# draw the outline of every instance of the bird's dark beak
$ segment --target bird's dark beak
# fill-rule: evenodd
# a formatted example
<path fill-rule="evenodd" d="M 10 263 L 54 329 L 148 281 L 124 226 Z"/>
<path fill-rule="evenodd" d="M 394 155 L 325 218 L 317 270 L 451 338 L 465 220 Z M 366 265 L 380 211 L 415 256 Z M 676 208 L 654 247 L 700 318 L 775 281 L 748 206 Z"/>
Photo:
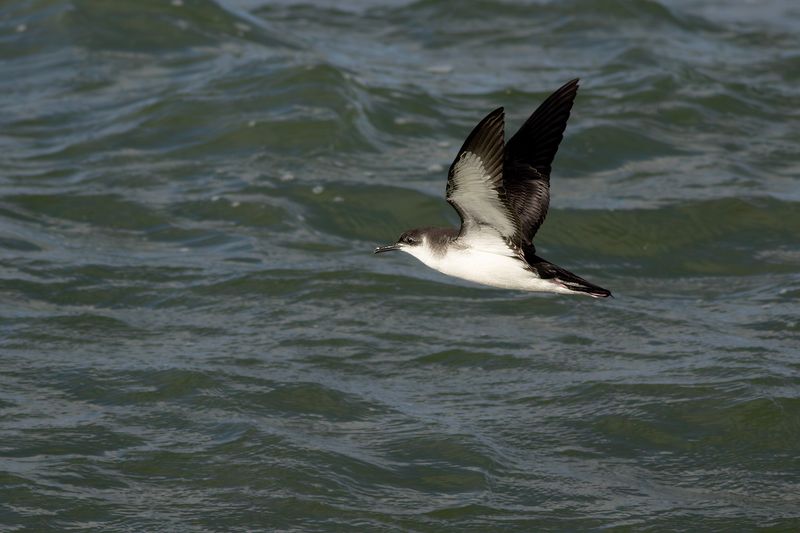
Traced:
<path fill-rule="evenodd" d="M 375 254 L 391 251 L 399 250 L 401 245 L 397 244 L 393 244 L 391 245 L 384 246 L 380 247 L 377 247 L 374 251 Z"/>

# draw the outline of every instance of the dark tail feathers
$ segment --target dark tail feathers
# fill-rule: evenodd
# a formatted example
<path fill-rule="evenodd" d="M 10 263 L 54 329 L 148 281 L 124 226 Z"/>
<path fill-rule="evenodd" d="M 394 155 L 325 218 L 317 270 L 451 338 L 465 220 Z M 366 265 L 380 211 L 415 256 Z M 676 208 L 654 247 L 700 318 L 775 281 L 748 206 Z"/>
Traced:
<path fill-rule="evenodd" d="M 535 249 L 525 250 L 525 257 L 526 261 L 535 272 L 543 279 L 548 279 L 559 284 L 568 289 L 577 292 L 584 293 L 595 298 L 613 297 L 610 291 L 601 287 L 597 286 L 574 274 L 535 255 Z"/>

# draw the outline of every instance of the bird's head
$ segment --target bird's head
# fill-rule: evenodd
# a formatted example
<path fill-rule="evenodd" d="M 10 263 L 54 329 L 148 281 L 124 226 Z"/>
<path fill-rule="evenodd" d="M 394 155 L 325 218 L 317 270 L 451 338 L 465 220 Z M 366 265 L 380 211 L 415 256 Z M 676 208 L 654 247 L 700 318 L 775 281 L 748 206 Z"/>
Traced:
<path fill-rule="evenodd" d="M 400 236 L 395 244 L 378 247 L 374 250 L 374 254 L 398 250 L 413 254 L 413 248 L 424 246 L 425 238 L 424 231 L 420 229 L 413 229 L 405 232 Z"/>

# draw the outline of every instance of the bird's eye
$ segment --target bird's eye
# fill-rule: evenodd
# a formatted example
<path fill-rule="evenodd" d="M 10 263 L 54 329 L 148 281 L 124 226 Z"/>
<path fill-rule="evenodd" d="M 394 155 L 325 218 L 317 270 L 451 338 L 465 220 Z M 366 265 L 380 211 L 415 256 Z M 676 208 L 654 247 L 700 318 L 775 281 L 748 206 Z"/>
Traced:
<path fill-rule="evenodd" d="M 415 240 L 410 236 L 406 236 L 403 240 L 404 243 L 409 244 L 414 244 Z"/>

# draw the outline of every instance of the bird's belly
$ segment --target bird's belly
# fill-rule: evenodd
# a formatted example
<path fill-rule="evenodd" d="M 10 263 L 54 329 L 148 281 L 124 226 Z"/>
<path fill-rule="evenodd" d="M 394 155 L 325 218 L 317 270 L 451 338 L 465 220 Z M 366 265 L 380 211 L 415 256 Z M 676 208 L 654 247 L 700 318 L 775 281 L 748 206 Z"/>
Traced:
<path fill-rule="evenodd" d="M 557 292 L 559 287 L 550 281 L 541 279 L 533 273 L 525 268 L 525 263 L 514 257 L 476 250 L 466 250 L 450 251 L 435 264 L 429 265 L 442 273 L 470 281 L 499 288 L 534 291 Z"/>

